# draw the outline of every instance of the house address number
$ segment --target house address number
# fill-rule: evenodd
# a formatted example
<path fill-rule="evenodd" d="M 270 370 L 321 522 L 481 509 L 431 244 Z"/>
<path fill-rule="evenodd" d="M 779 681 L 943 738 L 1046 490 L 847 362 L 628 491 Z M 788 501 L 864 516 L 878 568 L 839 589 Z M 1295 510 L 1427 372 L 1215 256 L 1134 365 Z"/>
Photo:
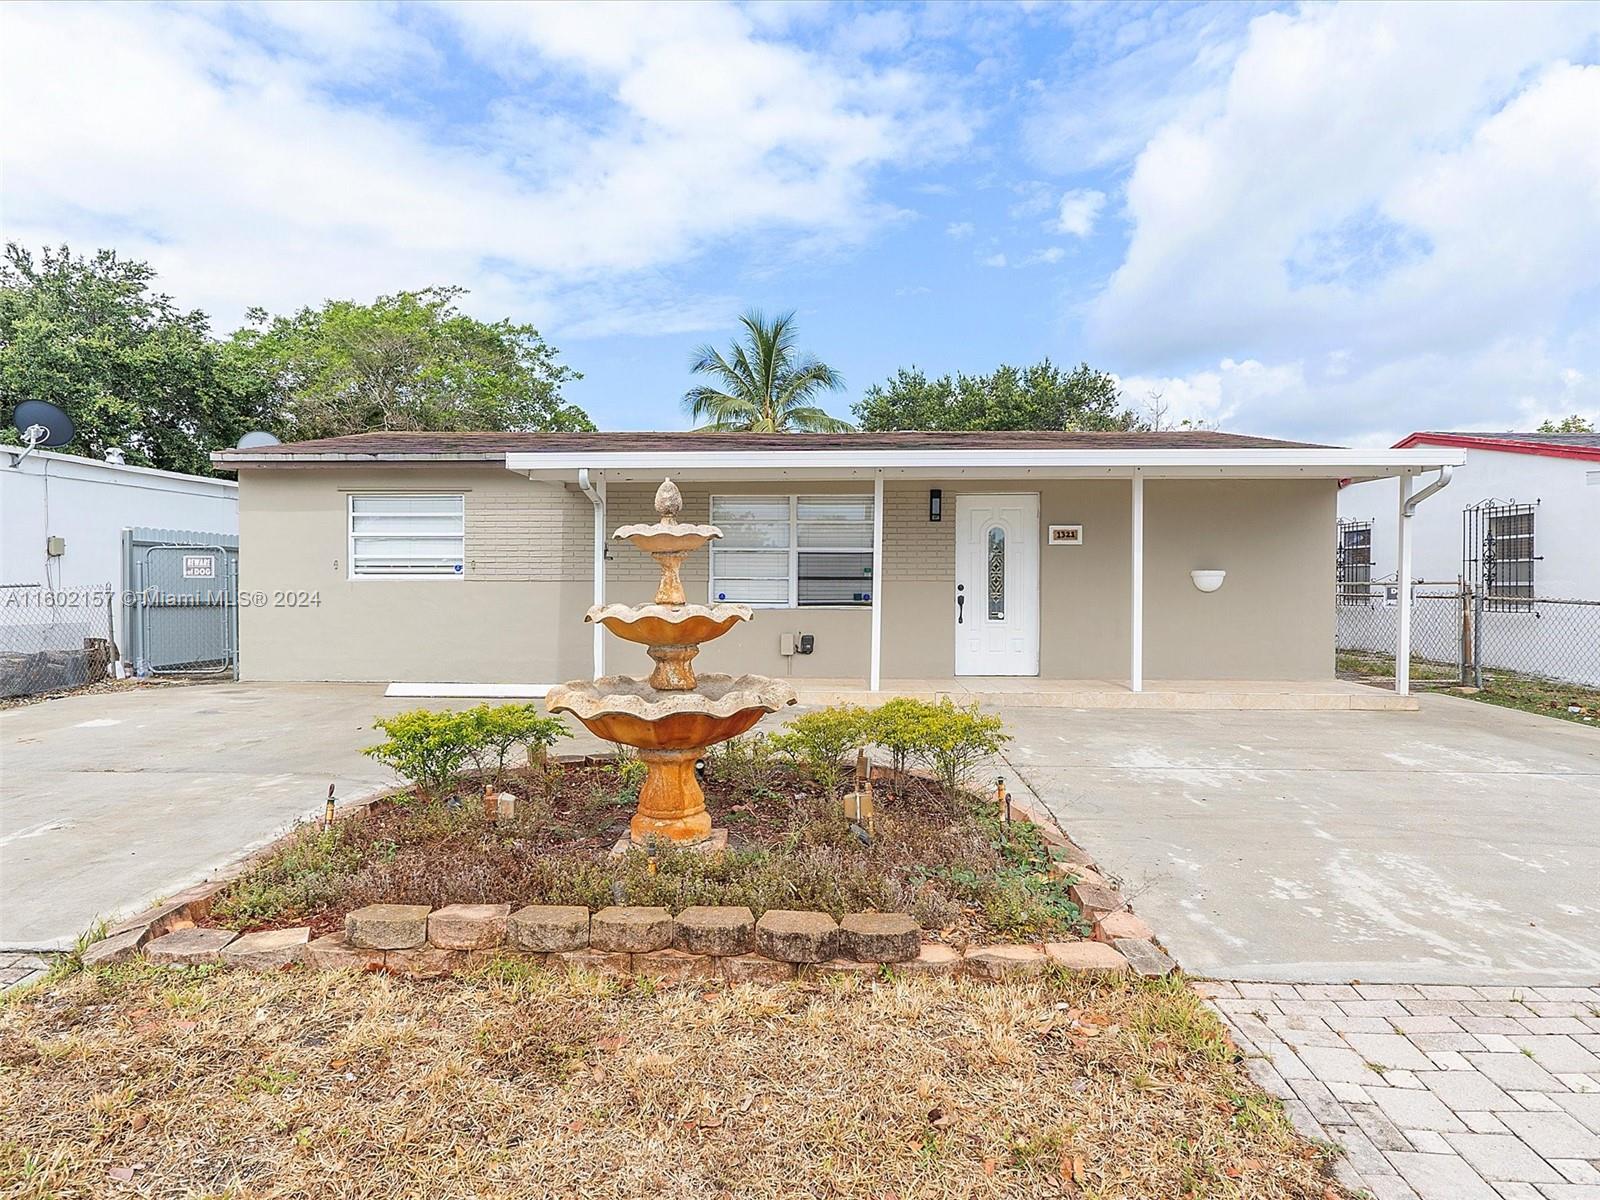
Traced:
<path fill-rule="evenodd" d="M 1048 544 L 1052 546 L 1076 546 L 1083 544 L 1083 525 L 1049 525 L 1048 530 Z"/>

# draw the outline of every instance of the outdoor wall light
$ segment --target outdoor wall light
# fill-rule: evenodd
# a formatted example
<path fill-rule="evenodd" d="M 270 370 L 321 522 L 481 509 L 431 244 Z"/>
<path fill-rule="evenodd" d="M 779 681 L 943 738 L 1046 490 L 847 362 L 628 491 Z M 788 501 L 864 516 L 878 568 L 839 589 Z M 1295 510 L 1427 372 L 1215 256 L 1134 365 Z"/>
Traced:
<path fill-rule="evenodd" d="M 1190 574 L 1195 587 L 1202 592 L 1208 593 L 1217 591 L 1224 582 L 1226 570 L 1193 570 Z"/>
<path fill-rule="evenodd" d="M 942 489 L 934 488 L 929 491 L 929 522 L 940 522 L 942 518 Z"/>

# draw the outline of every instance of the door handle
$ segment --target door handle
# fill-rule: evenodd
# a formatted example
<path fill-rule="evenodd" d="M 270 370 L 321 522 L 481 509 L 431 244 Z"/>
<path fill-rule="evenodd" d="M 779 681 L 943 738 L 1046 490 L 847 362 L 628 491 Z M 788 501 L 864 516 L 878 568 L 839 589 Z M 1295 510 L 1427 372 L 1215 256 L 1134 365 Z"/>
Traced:
<path fill-rule="evenodd" d="M 958 625 L 964 623 L 964 605 L 965 597 L 963 593 L 964 585 L 958 585 L 957 598 L 958 610 Z"/>

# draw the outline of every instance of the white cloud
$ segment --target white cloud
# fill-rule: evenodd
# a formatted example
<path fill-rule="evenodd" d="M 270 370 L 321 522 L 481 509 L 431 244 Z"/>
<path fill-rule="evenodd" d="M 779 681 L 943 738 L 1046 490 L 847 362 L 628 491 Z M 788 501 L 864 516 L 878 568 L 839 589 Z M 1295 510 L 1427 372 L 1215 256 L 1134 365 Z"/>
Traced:
<path fill-rule="evenodd" d="M 1345 372 L 1342 352 L 1335 351 L 1319 358 L 1266 364 L 1256 360 L 1223 359 L 1218 365 L 1176 375 L 1131 375 L 1119 379 L 1126 404 L 1145 410 L 1151 393 L 1159 393 L 1172 424 L 1187 418 L 1235 431 L 1282 435 L 1335 444 L 1389 446 L 1410 432 L 1425 429 L 1533 429 L 1542 421 L 1576 413 L 1600 422 L 1600 380 L 1565 365 L 1576 355 L 1596 356 L 1594 334 L 1552 344 L 1541 338 L 1502 338 L 1465 357 L 1443 353 L 1424 353 L 1378 362 L 1359 372 Z"/>
<path fill-rule="evenodd" d="M 1592 378 L 1600 363 L 1600 345 L 1574 331 L 1592 319 L 1600 284 L 1600 66 L 1573 65 L 1600 28 L 1600 10 L 1575 6 L 1337 5 L 1259 16 L 1226 80 L 1160 129 L 1139 154 L 1126 188 L 1132 236 L 1121 264 L 1089 309 L 1087 329 L 1098 354 L 1132 366 L 1138 383 L 1155 382 L 1195 415 L 1263 428 L 1380 440 L 1419 427 L 1496 423 L 1582 401 L 1563 382 L 1571 370 Z"/>
<path fill-rule="evenodd" d="M 962 221 L 949 223 L 944 230 L 947 236 L 958 239 L 969 237 L 976 231 L 973 222 Z"/>
<path fill-rule="evenodd" d="M 1093 230 L 1107 199 L 1103 192 L 1091 189 L 1076 189 L 1066 193 L 1060 200 L 1055 227 L 1059 232 L 1081 238 L 1087 238 Z"/>
<path fill-rule="evenodd" d="M 980 261 L 983 266 L 991 268 L 1003 268 L 1007 266 L 1008 262 L 1007 256 L 1003 253 L 997 252 L 980 257 Z"/>
<path fill-rule="evenodd" d="M 902 69 L 835 68 L 819 53 L 767 39 L 744 10 L 730 6 L 493 5 L 425 9 L 343 5 L 246 8 L 18 7 L 8 10 L 0 73 L 6 236 L 32 242 L 68 240 L 81 249 L 107 243 L 154 262 L 166 288 L 230 324 L 247 302 L 279 307 L 452 280 L 474 288 L 473 306 L 562 318 L 572 289 L 688 261 L 712 245 L 770 228 L 837 242 L 860 239 L 895 212 L 872 194 L 876 171 L 942 156 L 969 136 L 966 120 L 918 75 Z M 473 67 L 473 99 L 463 105 L 436 46 L 454 45 Z M 433 110 L 428 100 L 441 94 L 458 108 Z"/>
<path fill-rule="evenodd" d="M 1058 246 L 1050 246 L 1030 254 L 1018 266 L 1024 266 L 1057 264 L 1065 258 L 1065 250 Z"/>

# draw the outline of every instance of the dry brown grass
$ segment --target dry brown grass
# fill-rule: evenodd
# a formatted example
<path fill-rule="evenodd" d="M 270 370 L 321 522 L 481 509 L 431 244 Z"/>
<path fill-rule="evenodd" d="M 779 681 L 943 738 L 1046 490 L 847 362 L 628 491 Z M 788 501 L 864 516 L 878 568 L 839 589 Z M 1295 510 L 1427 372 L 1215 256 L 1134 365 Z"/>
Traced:
<path fill-rule="evenodd" d="M 1183 987 L 1053 981 L 1002 986 L 943 981 L 646 992 L 499 960 L 475 975 L 427 984 L 374 976 L 175 972 L 139 965 L 80 975 L 0 1006 L 0 1195 L 34 1197 L 897 1197 L 1055 1196 L 1168 1200 L 1184 1197 L 1338 1198 L 1317 1149 L 1296 1138 L 1273 1105 L 1241 1077 L 1218 1025 Z"/>

